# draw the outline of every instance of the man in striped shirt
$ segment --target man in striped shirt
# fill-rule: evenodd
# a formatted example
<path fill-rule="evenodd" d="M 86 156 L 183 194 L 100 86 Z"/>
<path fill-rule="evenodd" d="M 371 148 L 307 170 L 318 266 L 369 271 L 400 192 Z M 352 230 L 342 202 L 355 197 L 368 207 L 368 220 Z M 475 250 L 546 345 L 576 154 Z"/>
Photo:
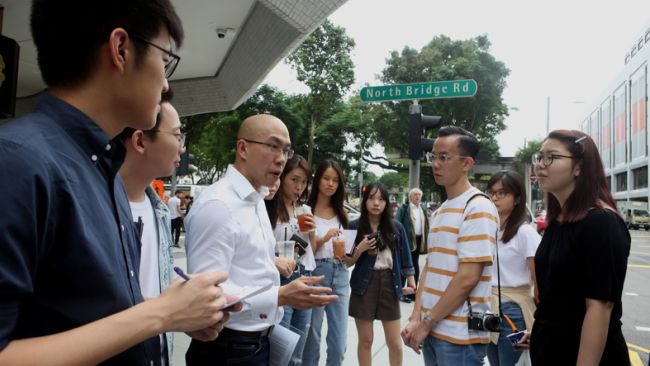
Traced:
<path fill-rule="evenodd" d="M 458 127 L 446 126 L 441 128 L 431 153 L 426 154 L 431 163 L 436 183 L 445 187 L 448 198 L 432 216 L 428 239 L 427 264 L 421 274 L 415 305 L 409 323 L 402 332 L 403 341 L 419 354 L 422 348 L 426 365 L 483 365 L 488 341 L 488 332 L 468 329 L 469 311 L 483 314 L 490 309 L 492 263 L 498 225 L 497 210 L 490 200 L 483 196 L 474 196 L 481 192 L 470 184 L 468 176 L 479 150 L 479 142 L 470 132 Z"/>

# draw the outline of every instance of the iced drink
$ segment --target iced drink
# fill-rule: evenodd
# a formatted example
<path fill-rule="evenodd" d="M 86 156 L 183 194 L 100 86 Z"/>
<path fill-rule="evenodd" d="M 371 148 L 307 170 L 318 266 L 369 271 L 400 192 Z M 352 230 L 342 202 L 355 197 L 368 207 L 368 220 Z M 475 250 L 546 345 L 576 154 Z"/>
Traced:
<path fill-rule="evenodd" d="M 341 238 L 332 239 L 334 256 L 336 258 L 343 258 L 345 255 L 345 240 Z"/>

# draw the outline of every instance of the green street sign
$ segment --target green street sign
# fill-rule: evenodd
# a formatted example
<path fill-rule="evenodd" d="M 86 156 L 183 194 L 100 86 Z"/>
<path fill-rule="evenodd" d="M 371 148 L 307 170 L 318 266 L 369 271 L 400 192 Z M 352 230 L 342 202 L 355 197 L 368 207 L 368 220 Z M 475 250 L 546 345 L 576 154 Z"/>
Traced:
<path fill-rule="evenodd" d="M 405 84 L 387 85 L 361 88 L 360 97 L 363 102 L 403 100 L 436 99 L 467 97 L 471 97 L 475 95 L 477 91 L 477 84 L 475 80 L 470 79 L 466 80 L 461 80 L 445 81 Z"/>

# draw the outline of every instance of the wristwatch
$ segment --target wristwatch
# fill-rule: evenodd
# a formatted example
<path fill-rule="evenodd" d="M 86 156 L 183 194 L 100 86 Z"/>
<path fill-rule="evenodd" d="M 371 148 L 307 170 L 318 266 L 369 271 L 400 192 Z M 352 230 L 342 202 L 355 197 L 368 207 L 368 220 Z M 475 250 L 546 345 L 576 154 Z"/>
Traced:
<path fill-rule="evenodd" d="M 431 326 L 432 330 L 439 322 L 439 321 L 433 319 L 428 313 L 429 312 L 422 312 L 422 320 L 427 323 L 427 325 Z"/>

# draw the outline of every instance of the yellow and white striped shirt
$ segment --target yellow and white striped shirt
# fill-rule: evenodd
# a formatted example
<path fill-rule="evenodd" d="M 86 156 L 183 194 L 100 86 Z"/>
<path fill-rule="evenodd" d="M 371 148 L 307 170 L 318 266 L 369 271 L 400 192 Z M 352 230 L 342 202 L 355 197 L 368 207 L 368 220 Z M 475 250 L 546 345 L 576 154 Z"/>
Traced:
<path fill-rule="evenodd" d="M 499 223 L 498 213 L 493 203 L 485 197 L 479 195 L 467 203 L 468 199 L 481 191 L 473 187 L 454 199 L 445 201 L 440 208 L 432 214 L 428 239 L 426 275 L 422 296 L 423 311 L 428 311 L 435 305 L 457 272 L 460 263 L 486 263 L 478 284 L 470 293 L 469 298 L 473 312 L 484 312 L 490 310 L 492 264 L 496 241 L 496 234 Z M 469 330 L 467 325 L 468 311 L 467 300 L 459 307 L 432 329 L 431 336 L 456 344 L 489 343 L 488 333 Z"/>

